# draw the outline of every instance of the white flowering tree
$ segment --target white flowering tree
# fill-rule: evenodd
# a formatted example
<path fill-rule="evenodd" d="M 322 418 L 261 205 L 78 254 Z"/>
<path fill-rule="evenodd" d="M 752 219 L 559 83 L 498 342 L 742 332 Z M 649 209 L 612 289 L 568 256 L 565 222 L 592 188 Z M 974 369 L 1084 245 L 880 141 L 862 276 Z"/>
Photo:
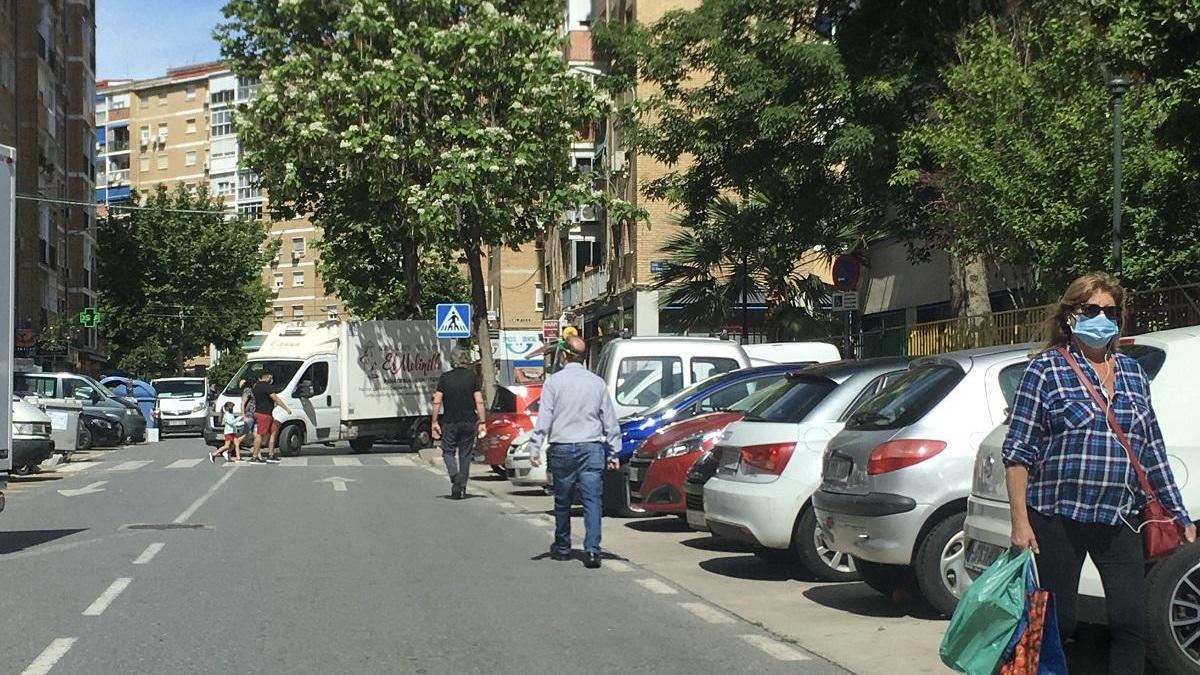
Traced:
<path fill-rule="evenodd" d="M 238 74 L 259 76 L 263 83 L 258 100 L 239 113 L 238 126 L 246 164 L 257 170 L 274 202 L 295 213 L 308 213 L 324 228 L 322 256 L 333 258 L 326 271 L 335 290 L 343 279 L 390 288 L 404 284 L 408 316 L 419 315 L 419 261 L 441 250 L 461 254 L 467 265 L 486 387 L 492 388 L 494 371 L 486 328 L 486 303 L 481 255 L 490 246 L 517 246 L 532 241 L 559 221 L 566 206 L 599 199 L 569 164 L 569 148 L 576 130 L 599 118 L 605 104 L 588 82 L 567 70 L 558 29 L 562 15 L 559 0 L 344 0 L 230 0 L 216 35 Z"/>

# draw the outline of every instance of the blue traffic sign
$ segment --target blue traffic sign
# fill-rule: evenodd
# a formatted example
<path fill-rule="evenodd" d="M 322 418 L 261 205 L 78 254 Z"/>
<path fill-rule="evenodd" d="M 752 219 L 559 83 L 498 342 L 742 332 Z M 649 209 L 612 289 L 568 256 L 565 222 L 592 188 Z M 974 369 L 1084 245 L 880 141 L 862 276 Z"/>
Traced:
<path fill-rule="evenodd" d="M 437 338 L 454 339 L 469 338 L 471 334 L 471 309 L 469 304 L 465 303 L 437 304 L 435 318 Z"/>

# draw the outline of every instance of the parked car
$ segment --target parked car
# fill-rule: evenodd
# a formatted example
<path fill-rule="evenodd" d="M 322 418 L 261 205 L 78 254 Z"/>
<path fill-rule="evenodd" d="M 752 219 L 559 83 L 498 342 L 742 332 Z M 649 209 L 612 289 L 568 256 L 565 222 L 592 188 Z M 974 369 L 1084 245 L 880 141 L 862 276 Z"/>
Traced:
<path fill-rule="evenodd" d="M 99 414 L 110 413 L 118 416 L 122 442 L 145 440 L 146 422 L 136 403 L 120 398 L 99 382 L 85 375 L 64 372 L 54 373 L 14 373 L 14 392 L 23 395 L 34 395 L 45 398 L 74 398 L 82 403 L 83 411 Z"/>
<path fill-rule="evenodd" d="M 119 445 L 122 440 L 122 427 L 121 422 L 122 416 L 111 413 L 97 413 L 86 411 L 80 413 L 79 435 L 78 450 L 85 450 L 95 447 L 109 447 Z"/>
<path fill-rule="evenodd" d="M 1033 344 L 964 351 L 919 359 L 851 414 L 843 430 L 830 441 L 824 460 L 821 489 L 812 498 L 816 516 L 831 549 L 856 557 L 859 573 L 868 585 L 888 595 L 904 585 L 916 589 L 938 612 L 949 615 L 957 603 L 956 590 L 966 579 L 962 530 L 971 480 L 971 468 L 981 440 L 1003 419 L 1007 405 L 999 382 L 1024 368 Z"/>
<path fill-rule="evenodd" d="M 1189 481 L 1189 469 L 1200 466 L 1200 433 L 1193 419 L 1200 407 L 1200 391 L 1192 380 L 1200 363 L 1200 328 L 1192 327 L 1157 332 L 1123 339 L 1121 350 L 1138 361 L 1149 378 L 1153 405 L 1169 454 L 1169 460 L 1186 505 L 1193 517 L 1200 513 L 1200 484 Z M 1163 673 L 1200 673 L 1200 556 L 1200 546 L 1186 546 L 1170 558 L 1152 566 L 1147 579 L 1148 626 L 1147 645 L 1150 658 Z M 996 428 L 981 444 L 975 464 L 964 531 L 966 543 L 965 566 L 968 579 L 976 578 L 1011 542 L 1009 503 L 1001 451 L 1008 429 L 1007 422 Z M 1080 578 L 1080 617 L 1093 622 L 1107 622 L 1103 589 L 1097 569 L 1088 557 Z M 1002 380 L 1008 398 L 1013 398 L 1019 378 Z"/>
<path fill-rule="evenodd" d="M 101 378 L 100 383 L 124 403 L 131 403 L 137 406 L 148 426 L 153 426 L 152 414 L 157 397 L 157 392 L 151 384 L 144 381 L 123 376 L 108 376 Z"/>
<path fill-rule="evenodd" d="M 820 485 L 823 456 L 829 440 L 842 429 L 849 416 L 862 404 L 904 371 L 909 361 L 900 357 L 823 364 L 788 376 L 786 389 L 753 407 L 742 421 L 730 425 L 717 444 L 718 466 L 715 476 L 704 486 L 705 519 L 712 533 L 744 542 L 790 562 L 797 560 L 808 574 L 822 581 L 848 581 L 858 578 L 852 556 L 829 548 L 817 524 L 810 499 Z"/>
<path fill-rule="evenodd" d="M 156 393 L 152 412 L 152 416 L 160 430 L 161 436 L 184 433 L 203 436 L 208 410 L 208 384 L 205 378 L 189 377 L 156 378 L 150 383 Z"/>
<path fill-rule="evenodd" d="M 743 349 L 750 359 L 751 365 L 755 366 L 782 363 L 809 363 L 813 364 L 834 362 L 842 358 L 836 345 L 824 342 L 789 342 L 787 343 L 764 343 L 743 345 Z"/>
<path fill-rule="evenodd" d="M 542 386 L 538 384 L 519 386 L 498 386 L 494 397 L 485 418 L 486 435 L 477 441 L 475 451 L 476 460 L 488 465 L 501 476 L 506 476 L 505 462 L 513 440 L 522 434 L 532 431 L 538 409 Z"/>
<path fill-rule="evenodd" d="M 704 486 L 715 475 L 717 468 L 717 454 L 711 449 L 702 453 L 692 465 L 686 473 L 683 488 L 685 499 L 687 524 L 693 529 L 700 531 L 709 531 L 704 510 Z"/>
<path fill-rule="evenodd" d="M 552 485 L 553 481 L 548 469 L 548 462 L 542 461 L 538 467 L 532 464 L 530 452 L 526 445 L 529 441 L 529 433 L 525 432 L 515 437 L 510 445 L 504 464 L 506 477 L 514 486 L 540 487 Z M 543 448 L 543 460 L 545 455 Z"/>
<path fill-rule="evenodd" d="M 39 465 L 54 453 L 55 445 L 51 437 L 51 418 L 37 407 L 14 396 L 11 404 L 12 412 L 12 453 L 11 464 L 13 473 L 26 474 L 35 471 Z"/>

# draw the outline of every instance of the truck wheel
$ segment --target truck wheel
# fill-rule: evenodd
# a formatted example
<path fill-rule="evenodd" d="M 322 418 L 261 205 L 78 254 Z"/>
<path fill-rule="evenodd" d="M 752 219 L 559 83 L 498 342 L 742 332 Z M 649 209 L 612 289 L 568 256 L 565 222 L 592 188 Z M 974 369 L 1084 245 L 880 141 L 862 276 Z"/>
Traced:
<path fill-rule="evenodd" d="M 365 454 L 370 452 L 375 442 L 374 437 L 364 437 L 350 440 L 349 442 L 352 449 L 355 453 Z"/>
<path fill-rule="evenodd" d="M 859 580 L 860 576 L 857 572 L 854 558 L 848 554 L 839 552 L 829 547 L 822 532 L 817 526 L 816 516 L 811 506 L 806 506 L 797 520 L 793 535 L 792 550 L 805 570 L 817 581 L 828 582 L 846 582 Z"/>
<path fill-rule="evenodd" d="M 410 450 L 414 451 L 433 447 L 433 441 L 431 433 L 428 429 L 421 429 L 419 428 L 414 430 L 409 440 Z"/>
<path fill-rule="evenodd" d="M 1162 673 L 1200 673 L 1200 589 L 1200 544 L 1186 545 L 1170 557 L 1154 565 L 1146 579 L 1146 640 L 1149 659 Z"/>
<path fill-rule="evenodd" d="M 966 514 L 959 512 L 946 517 L 926 533 L 918 548 L 914 566 L 921 593 L 936 611 L 948 617 L 952 614 L 967 580 L 965 568 L 965 541 L 963 531 Z"/>
<path fill-rule="evenodd" d="M 915 591 L 917 584 L 911 567 L 891 565 L 856 559 L 856 570 L 866 585 L 889 598 L 894 596 L 900 590 Z"/>
<path fill-rule="evenodd" d="M 284 456 L 293 457 L 300 455 L 304 439 L 303 432 L 301 426 L 297 424 L 289 424 L 283 428 L 279 435 L 278 441 L 280 453 Z"/>

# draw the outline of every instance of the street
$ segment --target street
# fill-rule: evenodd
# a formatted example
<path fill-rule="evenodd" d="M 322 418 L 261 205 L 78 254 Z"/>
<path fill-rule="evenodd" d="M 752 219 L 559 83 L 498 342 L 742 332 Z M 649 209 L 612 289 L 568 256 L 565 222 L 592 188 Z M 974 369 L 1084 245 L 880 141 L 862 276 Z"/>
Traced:
<path fill-rule="evenodd" d="M 415 454 L 381 450 L 367 456 L 350 455 L 348 447 L 322 448 L 278 466 L 209 465 L 200 440 L 182 439 L 89 453 L 66 465 L 13 482 L 0 536 L 0 561 L 7 576 L 6 611 L 0 621 L 9 666 L 4 673 L 146 673 L 253 672 L 324 673 L 713 672 L 732 669 L 771 673 L 839 673 L 843 669 L 726 611 L 614 549 L 600 571 L 587 571 L 579 561 L 555 562 L 546 557 L 551 531 L 542 496 L 534 508 L 497 498 L 472 484 L 473 498 L 460 503 L 445 499 L 447 480 Z M 625 538 L 611 521 L 606 536 Z"/>

